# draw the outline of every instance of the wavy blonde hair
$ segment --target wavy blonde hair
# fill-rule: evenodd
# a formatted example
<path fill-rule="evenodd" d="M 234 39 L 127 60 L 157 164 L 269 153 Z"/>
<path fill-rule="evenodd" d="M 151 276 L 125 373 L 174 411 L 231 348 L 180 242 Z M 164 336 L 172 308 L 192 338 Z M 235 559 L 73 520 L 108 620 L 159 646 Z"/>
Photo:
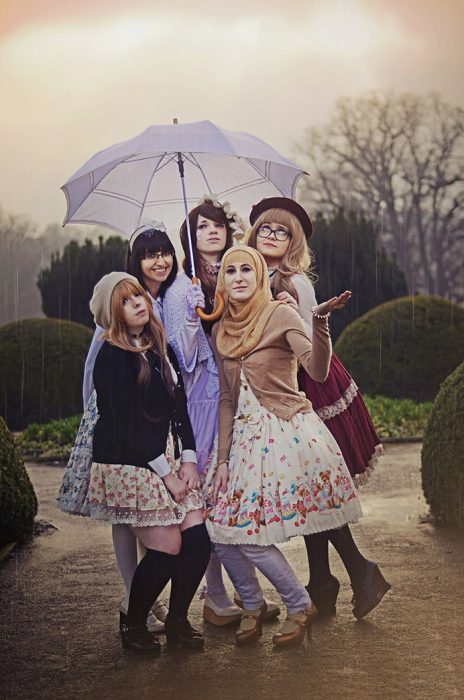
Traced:
<path fill-rule="evenodd" d="M 150 365 L 142 355 L 150 350 L 157 354 L 160 359 L 161 374 L 166 387 L 170 394 L 174 394 L 175 387 L 170 367 L 167 358 L 167 342 L 164 328 L 154 314 L 151 299 L 140 283 L 136 283 L 128 279 L 124 279 L 114 287 L 111 299 L 111 323 L 110 327 L 103 337 L 108 339 L 110 343 L 124 350 L 137 354 L 139 363 L 137 381 L 143 403 L 145 399 L 151 372 Z M 136 346 L 132 343 L 130 334 L 124 319 L 123 310 L 125 299 L 136 294 L 142 296 L 148 307 L 149 319 L 143 330 L 140 346 Z"/>
<path fill-rule="evenodd" d="M 317 276 L 312 269 L 314 262 L 314 255 L 309 247 L 302 227 L 298 219 L 292 213 L 280 208 L 274 208 L 265 211 L 259 216 L 247 235 L 247 245 L 257 249 L 257 231 L 261 225 L 271 222 L 285 226 L 289 231 L 291 235 L 289 247 L 280 262 L 274 276 L 273 290 L 275 294 L 286 291 L 298 301 L 298 294 L 291 280 L 292 275 L 298 274 L 303 276 L 313 283 L 317 281 Z"/>

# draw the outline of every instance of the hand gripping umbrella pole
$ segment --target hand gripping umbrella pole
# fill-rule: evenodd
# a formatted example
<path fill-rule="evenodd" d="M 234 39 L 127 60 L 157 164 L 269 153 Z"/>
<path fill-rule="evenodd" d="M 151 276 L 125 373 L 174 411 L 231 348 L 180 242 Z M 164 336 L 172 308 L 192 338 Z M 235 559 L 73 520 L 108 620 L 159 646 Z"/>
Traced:
<path fill-rule="evenodd" d="M 200 284 L 200 280 L 196 276 L 195 264 L 192 241 L 186 192 L 184 170 L 184 160 L 180 151 L 177 154 L 177 161 L 181 182 L 183 197 L 187 235 L 189 255 L 192 274 L 192 284 Z M 212 313 L 210 314 L 205 313 L 201 307 L 196 307 L 196 314 L 203 320 L 211 321 L 216 320 L 221 317 L 224 309 L 224 300 L 221 294 L 217 292 L 215 294 L 215 307 Z"/>

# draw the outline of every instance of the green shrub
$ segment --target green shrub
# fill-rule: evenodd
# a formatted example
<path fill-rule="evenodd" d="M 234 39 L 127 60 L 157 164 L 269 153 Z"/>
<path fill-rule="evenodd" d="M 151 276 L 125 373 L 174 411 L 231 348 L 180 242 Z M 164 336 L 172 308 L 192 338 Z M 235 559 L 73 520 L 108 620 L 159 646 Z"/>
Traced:
<path fill-rule="evenodd" d="M 395 399 L 381 396 L 371 397 L 364 395 L 364 399 L 379 437 L 383 438 L 422 437 L 425 429 L 432 406 L 431 402 L 418 403 L 410 399 Z"/>
<path fill-rule="evenodd" d="M 6 426 L 4 421 L 0 416 L 0 548 L 12 542 L 21 541 L 33 531 L 34 518 L 37 513 L 37 499 L 32 485 L 19 452 L 14 442 L 13 436 Z"/>
<path fill-rule="evenodd" d="M 464 362 L 443 382 L 434 403 L 425 432 L 422 451 L 422 483 L 424 494 L 434 516 L 445 524 L 464 527 Z"/>
<path fill-rule="evenodd" d="M 64 459 L 68 458 L 75 440 L 82 415 L 78 415 L 67 418 L 53 420 L 43 424 L 32 423 L 18 436 L 17 441 L 22 454 L 28 458 L 45 460 Z"/>
<path fill-rule="evenodd" d="M 91 338 L 91 330 L 79 324 L 55 319 L 29 319 L 8 324 L 0 328 L 0 412 L 11 429 L 18 430 L 32 422 L 44 422 L 48 420 L 77 414 L 82 408 L 82 396 L 81 392 L 84 361 Z"/>
<path fill-rule="evenodd" d="M 371 310 L 355 321 L 343 331 L 336 344 L 335 351 L 352 374 L 362 392 L 372 395 L 380 395 L 398 398 L 409 398 L 419 401 L 433 401 L 441 383 L 464 359 L 464 310 L 446 300 L 431 296 L 402 297 L 385 303 Z"/>

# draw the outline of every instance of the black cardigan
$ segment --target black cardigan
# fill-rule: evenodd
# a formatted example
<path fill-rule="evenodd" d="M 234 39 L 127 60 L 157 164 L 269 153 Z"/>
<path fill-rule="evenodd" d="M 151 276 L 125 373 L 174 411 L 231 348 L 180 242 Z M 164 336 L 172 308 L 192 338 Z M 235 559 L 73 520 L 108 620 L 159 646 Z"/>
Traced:
<path fill-rule="evenodd" d="M 151 376 L 143 406 L 137 390 L 137 354 L 124 350 L 105 341 L 96 358 L 93 374 L 99 417 L 95 427 L 93 446 L 93 461 L 101 463 L 134 465 L 151 469 L 148 463 L 166 452 L 167 439 L 170 426 L 173 434 L 181 440 L 182 448 L 195 450 L 195 442 L 191 425 L 187 410 L 187 402 L 178 363 L 173 351 L 168 347 L 168 356 L 178 376 L 178 384 L 174 398 L 169 394 L 160 374 L 160 360 L 156 353 L 150 351 L 146 353 L 151 369 Z M 146 412 L 152 418 L 156 418 L 159 422 L 154 422 L 147 417 Z"/>

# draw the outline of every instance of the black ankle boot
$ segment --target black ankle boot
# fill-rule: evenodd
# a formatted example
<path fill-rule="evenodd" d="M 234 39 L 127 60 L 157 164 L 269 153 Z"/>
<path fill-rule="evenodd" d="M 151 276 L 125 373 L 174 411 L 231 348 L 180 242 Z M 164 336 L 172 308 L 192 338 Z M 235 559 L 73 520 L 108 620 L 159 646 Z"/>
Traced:
<path fill-rule="evenodd" d="M 169 646 L 173 646 L 192 649 L 201 649 L 204 645 L 204 640 L 202 634 L 193 628 L 190 624 L 187 618 L 170 618 L 168 614 L 165 623 L 165 628 L 167 644 Z"/>
<path fill-rule="evenodd" d="M 120 619 L 120 632 L 123 649 L 132 651 L 139 654 L 152 655 L 158 654 L 161 648 L 158 639 L 148 631 L 146 625 L 142 625 L 130 627 L 127 623 L 127 617 L 121 612 Z"/>
<path fill-rule="evenodd" d="M 352 601 L 353 607 L 353 614 L 359 621 L 377 606 L 391 586 L 384 578 L 378 566 L 373 562 L 368 561 L 364 578 L 359 584 L 353 586 L 353 597 Z"/>
<path fill-rule="evenodd" d="M 312 587 L 310 582 L 306 588 L 311 599 L 318 611 L 318 617 L 328 617 L 336 614 L 336 603 L 340 587 L 340 584 L 338 580 L 335 576 L 331 575 L 330 579 L 320 586 L 316 588 Z"/>

